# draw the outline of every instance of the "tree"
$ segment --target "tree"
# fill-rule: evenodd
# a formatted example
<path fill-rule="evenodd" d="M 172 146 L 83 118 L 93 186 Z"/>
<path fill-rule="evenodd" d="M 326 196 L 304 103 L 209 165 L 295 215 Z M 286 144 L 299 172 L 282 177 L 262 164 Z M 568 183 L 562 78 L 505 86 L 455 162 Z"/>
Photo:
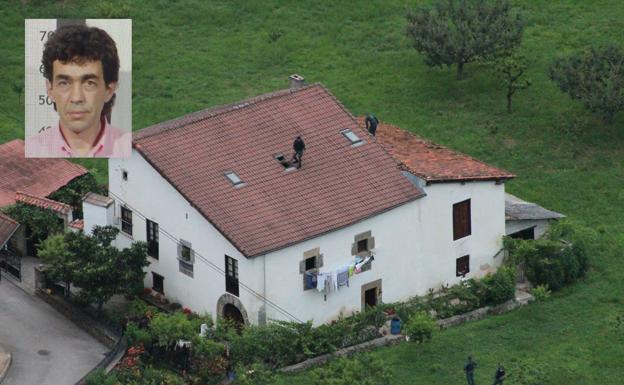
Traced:
<path fill-rule="evenodd" d="M 68 245 L 63 234 L 55 234 L 50 236 L 40 244 L 38 251 L 38 255 L 46 264 L 46 273 L 47 277 L 55 281 L 61 281 L 65 283 L 65 290 L 64 295 L 69 296 L 70 290 L 70 286 L 73 281 L 76 268 L 76 260 L 73 255 L 68 249 Z"/>
<path fill-rule="evenodd" d="M 463 78 L 463 66 L 478 59 L 487 59 L 499 56 L 503 56 L 519 45 L 521 41 L 524 23 L 520 13 L 513 11 L 508 0 L 438 0 L 433 9 L 421 8 L 415 11 L 409 11 L 407 15 L 408 23 L 407 34 L 412 40 L 414 48 L 421 53 L 426 54 L 426 64 L 430 66 L 457 65 L 457 79 Z"/>
<path fill-rule="evenodd" d="M 63 222 L 53 211 L 18 202 L 16 204 L 3 209 L 4 213 L 20 223 L 27 228 L 30 232 L 26 238 L 36 243 L 47 238 L 49 234 L 60 233 L 63 229 Z"/>
<path fill-rule="evenodd" d="M 601 47 L 594 47 L 583 53 L 576 53 L 566 57 L 560 57 L 556 59 L 549 69 L 550 78 L 555 81 L 561 90 L 569 94 L 571 98 L 580 100 L 583 105 L 591 111 L 600 115 L 605 122 L 609 123 L 613 121 L 616 113 L 624 108 L 624 48 L 612 44 Z"/>
<path fill-rule="evenodd" d="M 98 310 L 115 294 L 133 294 L 142 287 L 143 279 L 145 274 L 143 270 L 148 264 L 147 257 L 147 246 L 145 242 L 133 242 L 130 247 L 120 250 L 111 245 L 120 230 L 110 226 L 102 227 L 96 226 L 90 236 L 80 232 L 69 232 L 51 237 L 44 241 L 39 251 L 45 259 L 48 275 L 53 279 L 66 282 L 66 294 L 68 294 L 70 282 L 81 289 L 79 295 L 85 302 L 97 304 Z"/>
<path fill-rule="evenodd" d="M 524 74 L 528 66 L 528 62 L 525 56 L 515 53 L 505 57 L 498 58 L 496 65 L 496 69 L 501 78 L 502 82 L 506 89 L 507 107 L 507 112 L 511 114 L 512 108 L 512 97 L 516 92 L 527 88 L 531 85 L 531 81 L 526 79 L 522 80 L 520 79 Z"/>
<path fill-rule="evenodd" d="M 75 178 L 66 185 L 49 195 L 49 198 L 72 206 L 75 218 L 82 218 L 82 199 L 86 193 L 91 192 L 102 193 L 102 188 L 98 185 L 93 171 Z"/>

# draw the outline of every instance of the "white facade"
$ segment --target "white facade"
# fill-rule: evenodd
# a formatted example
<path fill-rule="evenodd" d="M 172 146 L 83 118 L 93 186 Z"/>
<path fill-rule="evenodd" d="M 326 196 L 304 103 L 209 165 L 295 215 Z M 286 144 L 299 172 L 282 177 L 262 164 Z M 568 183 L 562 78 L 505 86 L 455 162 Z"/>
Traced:
<path fill-rule="evenodd" d="M 439 183 L 423 187 L 426 196 L 375 216 L 334 231 L 267 254 L 249 259 L 244 256 L 155 170 L 134 150 L 131 159 L 109 159 L 109 196 L 115 200 L 115 215 L 119 216 L 122 201 L 132 210 L 133 235 L 119 234 L 117 247 L 126 247 L 134 240 L 146 240 L 146 217 L 159 225 L 159 260 L 151 258 L 144 285 L 152 287 L 152 271 L 164 277 L 164 293 L 166 297 L 195 311 L 216 314 L 219 300 L 225 292 L 224 264 L 225 254 L 237 260 L 240 285 L 238 304 L 250 323 L 260 323 L 267 319 L 290 319 L 264 298 L 303 321 L 312 320 L 316 324 L 327 322 L 343 314 L 361 310 L 364 296 L 362 286 L 376 281 L 380 289 L 379 300 L 384 303 L 403 300 L 412 296 L 425 294 L 429 288 L 439 289 L 441 285 L 457 283 L 461 278 L 456 276 L 456 258 L 470 255 L 470 277 L 482 276 L 494 270 L 501 262 L 501 257 L 494 258 L 502 246 L 502 237 L 505 233 L 504 202 L 504 185 L 493 182 Z M 351 276 L 348 286 L 325 295 L 315 289 L 304 290 L 299 265 L 306 251 L 319 248 L 323 258 L 322 273 L 340 267 L 350 262 L 354 236 L 370 231 L 375 240 L 375 259 L 370 270 Z M 471 202 L 471 235 L 453 241 L 453 204 L 467 199 Z M 192 278 L 179 271 L 178 248 L 176 240 L 189 241 L 196 254 Z M 92 226 L 85 215 L 85 229 Z M 127 181 L 122 178 L 124 170 L 127 174 Z"/>

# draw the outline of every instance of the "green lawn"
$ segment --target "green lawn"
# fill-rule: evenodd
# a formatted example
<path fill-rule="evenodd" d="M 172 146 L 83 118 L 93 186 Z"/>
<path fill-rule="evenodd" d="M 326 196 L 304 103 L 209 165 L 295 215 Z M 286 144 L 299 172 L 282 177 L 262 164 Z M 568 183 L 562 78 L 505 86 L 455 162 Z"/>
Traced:
<path fill-rule="evenodd" d="M 0 91 L 6 96 L 0 106 L 0 142 L 23 136 L 23 107 L 12 87 L 23 80 L 23 18 L 70 17 L 106 17 L 107 4 L 124 4 L 133 20 L 133 124 L 135 130 L 185 113 L 286 87 L 288 74 L 299 73 L 311 82 L 322 82 L 357 116 L 372 110 L 379 118 L 518 174 L 517 179 L 507 184 L 507 191 L 565 214 L 572 219 L 597 229 L 601 239 L 593 255 L 594 268 L 587 279 L 554 295 L 548 302 L 444 331 L 425 346 L 405 345 L 382 349 L 374 353 L 384 357 L 394 373 L 393 384 L 454 384 L 463 382 L 461 367 L 466 355 L 474 354 L 479 362 L 477 382 L 490 381 L 497 361 L 532 360 L 549 369 L 551 384 L 622 384 L 624 331 L 615 332 L 609 323 L 616 313 L 624 311 L 624 270 L 619 262 L 624 244 L 624 113 L 620 113 L 613 124 L 607 126 L 561 92 L 545 75 L 553 56 L 583 48 L 594 42 L 621 41 L 624 24 L 624 5 L 619 1 L 514 1 L 528 18 L 522 49 L 534 62 L 528 74 L 534 85 L 516 96 L 512 115 L 505 112 L 504 91 L 488 65 L 472 63 L 465 67 L 466 80 L 456 82 L 454 69 L 428 68 L 404 35 L 406 7 L 418 3 L 401 1 L 322 2 L 308 1 L 142 1 L 100 2 L 99 6 L 82 1 L 28 1 L 25 7 L 14 1 L 0 3 L 0 31 L 4 39 L 0 49 Z M 99 170 L 100 181 L 106 180 L 106 161 L 81 162 Z M 296 382 L 290 377 L 278 381 L 283 384 Z M 297 378 L 297 383 L 304 383 L 305 374 Z M 275 42 L 269 38 L 282 34 Z"/>

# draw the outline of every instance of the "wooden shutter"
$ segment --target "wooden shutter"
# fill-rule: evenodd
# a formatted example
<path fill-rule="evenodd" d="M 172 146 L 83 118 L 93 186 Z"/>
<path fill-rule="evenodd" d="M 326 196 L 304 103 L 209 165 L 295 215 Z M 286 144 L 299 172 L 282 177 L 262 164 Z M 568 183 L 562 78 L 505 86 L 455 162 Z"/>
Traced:
<path fill-rule="evenodd" d="M 467 236 L 471 234 L 471 216 L 470 199 L 457 203 L 453 205 L 453 239 L 456 240 Z"/>

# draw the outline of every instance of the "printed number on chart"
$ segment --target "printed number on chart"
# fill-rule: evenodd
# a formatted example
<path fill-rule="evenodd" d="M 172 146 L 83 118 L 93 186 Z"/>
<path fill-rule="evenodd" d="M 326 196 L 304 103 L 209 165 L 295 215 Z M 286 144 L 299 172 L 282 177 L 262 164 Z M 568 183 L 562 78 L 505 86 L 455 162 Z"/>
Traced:
<path fill-rule="evenodd" d="M 39 95 L 38 100 L 38 104 L 41 105 L 47 104 L 48 105 L 52 105 L 53 102 L 52 101 L 50 97 L 45 95 Z"/>
<path fill-rule="evenodd" d="M 39 32 L 41 35 L 40 41 L 44 41 L 45 38 L 49 39 L 54 33 L 54 31 L 50 31 L 40 30 Z"/>

